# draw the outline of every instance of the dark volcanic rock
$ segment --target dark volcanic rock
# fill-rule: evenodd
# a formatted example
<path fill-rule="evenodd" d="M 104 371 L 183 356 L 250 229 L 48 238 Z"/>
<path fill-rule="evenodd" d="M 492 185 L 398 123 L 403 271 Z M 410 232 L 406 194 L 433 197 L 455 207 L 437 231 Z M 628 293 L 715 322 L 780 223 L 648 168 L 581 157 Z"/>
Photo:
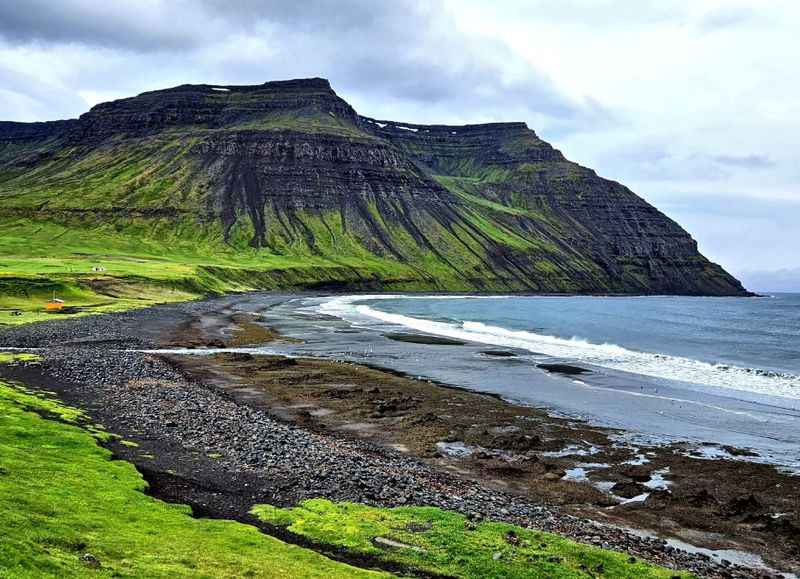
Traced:
<path fill-rule="evenodd" d="M 756 516 L 764 511 L 764 506 L 752 493 L 751 495 L 734 498 L 724 505 L 722 511 L 726 516 L 735 517 L 755 518 Z"/>
<path fill-rule="evenodd" d="M 687 502 L 692 505 L 700 507 L 717 505 L 718 503 L 717 499 L 706 489 L 701 489 L 700 491 L 693 495 L 687 498 Z"/>
<path fill-rule="evenodd" d="M 537 367 L 552 373 L 558 373 L 568 375 L 578 375 L 590 372 L 589 370 L 576 366 L 565 364 L 538 364 Z"/>
<path fill-rule="evenodd" d="M 168 89 L 146 92 L 134 97 L 98 104 L 82 116 L 69 132 L 69 141 L 80 145 L 100 141 L 120 135 L 141 136 L 155 133 L 165 129 L 186 126 L 203 126 L 211 128 L 223 128 L 262 119 L 266 116 L 304 110 L 316 110 L 329 112 L 346 119 L 355 120 L 357 116 L 354 110 L 334 93 L 327 80 L 318 78 L 276 81 L 250 86 L 183 85 Z"/>
<path fill-rule="evenodd" d="M 622 471 L 622 474 L 636 482 L 642 483 L 651 480 L 651 473 L 652 469 L 647 466 L 649 465 L 634 465 Z"/>
<path fill-rule="evenodd" d="M 611 492 L 619 496 L 626 498 L 632 498 L 649 491 L 646 486 L 635 482 L 619 482 L 612 487 Z"/>
<path fill-rule="evenodd" d="M 436 345 L 454 345 L 456 346 L 465 345 L 465 342 L 448 338 L 438 336 L 418 334 L 400 333 L 385 334 L 386 338 L 396 341 L 419 344 Z"/>

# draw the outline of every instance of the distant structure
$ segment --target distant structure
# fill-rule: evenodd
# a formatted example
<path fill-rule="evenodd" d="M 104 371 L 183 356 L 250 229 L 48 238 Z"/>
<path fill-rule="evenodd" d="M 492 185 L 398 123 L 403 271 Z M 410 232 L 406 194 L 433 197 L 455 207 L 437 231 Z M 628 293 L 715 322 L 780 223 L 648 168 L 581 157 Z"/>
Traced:
<path fill-rule="evenodd" d="M 53 294 L 53 298 L 47 302 L 45 306 L 47 311 L 58 311 L 63 309 L 65 305 L 64 300 L 58 299 L 54 290 Z"/>
<path fill-rule="evenodd" d="M 105 272 L 106 270 L 106 268 L 102 266 L 98 265 L 96 265 L 92 267 L 92 271 L 95 272 Z"/>

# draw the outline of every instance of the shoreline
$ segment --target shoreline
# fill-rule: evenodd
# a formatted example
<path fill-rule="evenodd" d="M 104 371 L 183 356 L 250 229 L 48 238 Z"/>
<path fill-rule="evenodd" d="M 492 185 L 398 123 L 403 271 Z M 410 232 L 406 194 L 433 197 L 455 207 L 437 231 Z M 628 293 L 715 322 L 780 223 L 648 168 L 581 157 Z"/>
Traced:
<path fill-rule="evenodd" d="M 571 416 L 595 424 L 641 434 L 657 444 L 672 440 L 694 440 L 698 447 L 711 440 L 718 445 L 750 449 L 755 453 L 753 459 L 800 472 L 800 462 L 795 449 L 800 442 L 800 408 L 796 397 L 797 371 L 761 366 L 755 360 L 735 361 L 716 351 L 693 357 L 684 349 L 663 349 L 663 344 L 642 342 L 617 334 L 608 341 L 596 334 L 578 339 L 564 336 L 585 335 L 575 321 L 561 334 L 526 325 L 496 324 L 479 315 L 470 318 L 470 311 L 485 309 L 462 300 L 453 306 L 425 300 L 417 309 L 412 295 L 407 300 L 393 300 L 384 309 L 379 302 L 351 304 L 352 298 L 329 300 L 318 309 L 322 313 L 332 313 L 365 336 L 334 335 L 341 324 L 329 322 L 321 315 L 318 322 L 292 323 L 293 314 L 288 307 L 265 319 L 297 337 L 309 336 L 309 347 L 284 350 L 333 357 L 342 349 L 346 359 L 359 363 L 372 362 L 480 391 L 499 393 L 511 402 L 552 409 L 559 416 Z M 460 348 L 399 347 L 391 342 L 398 331 L 417 338 L 457 341 Z M 508 357 L 489 360 L 481 348 L 507 350 Z M 561 309 L 559 305 L 541 305 L 545 316 Z M 487 311 L 502 311 L 504 301 L 488 304 Z M 512 301 L 507 307 L 525 307 L 525 300 Z M 440 365 L 432 353 L 447 354 Z M 369 352 L 358 350 L 370 337 Z M 308 300 L 312 305 L 322 300 Z"/>
<path fill-rule="evenodd" d="M 742 294 L 719 295 L 714 294 L 658 293 L 566 293 L 519 291 L 490 291 L 476 290 L 472 291 L 422 290 L 386 290 L 383 284 L 376 282 L 375 286 L 362 289 L 356 286 L 345 289 L 338 284 L 328 285 L 314 283 L 300 284 L 280 289 L 270 286 L 239 291 L 231 289 L 223 292 L 212 292 L 204 294 L 186 292 L 171 299 L 146 299 L 139 302 L 124 304 L 122 299 L 109 297 L 103 293 L 97 294 L 111 300 L 98 303 L 79 303 L 60 312 L 44 312 L 41 304 L 22 303 L 0 308 L 0 314 L 5 313 L 15 318 L 7 317 L 0 321 L 0 331 L 37 324 L 81 318 L 88 316 L 122 313 L 162 306 L 190 303 L 200 303 L 212 300 L 245 298 L 250 295 L 256 295 L 272 292 L 278 292 L 298 296 L 306 294 L 353 295 L 369 295 L 377 292 L 407 294 L 422 296 L 450 295 L 456 296 L 575 297 L 685 297 L 733 299 L 744 298 L 770 298 L 776 292 L 763 294 L 747 291 Z M 84 279 L 79 277 L 71 282 L 81 282 L 89 287 L 100 282 L 116 282 L 124 285 L 124 279 L 87 277 Z M 19 281 L 27 281 L 23 276 Z M 34 314 L 34 319 L 30 319 L 30 314 Z M 16 317 L 17 311 L 21 317 Z"/>
<path fill-rule="evenodd" d="M 50 344 L 42 367 L 2 371 L 24 382 L 58 392 L 59 396 L 84 408 L 112 430 L 140 443 L 138 450 L 118 445 L 114 452 L 153 473 L 156 491 L 174 499 L 217 514 L 231 514 L 232 495 L 225 490 L 237 487 L 234 480 L 249 480 L 261 490 L 261 501 L 289 505 L 316 492 L 334 499 L 363 499 L 380 505 L 432 503 L 482 517 L 503 518 L 551 529 L 586 542 L 620 548 L 656 562 L 671 563 L 697 569 L 704 576 L 759 576 L 707 560 L 668 549 L 661 541 L 635 538 L 622 531 L 603 530 L 609 536 L 599 536 L 595 524 L 578 517 L 590 516 L 592 499 L 586 499 L 588 485 L 542 477 L 541 488 L 564 486 L 589 506 L 578 507 L 520 494 L 520 481 L 499 489 L 483 474 L 488 463 L 497 472 L 516 461 L 497 456 L 451 461 L 451 457 L 426 456 L 423 451 L 442 430 L 418 439 L 419 448 L 400 452 L 370 432 L 336 428 L 336 421 L 355 423 L 345 410 L 335 408 L 337 398 L 325 398 L 324 410 L 335 410 L 315 416 L 306 408 L 284 408 L 275 402 L 277 391 L 253 383 L 253 364 L 264 364 L 264 357 L 231 361 L 194 357 L 189 360 L 131 352 L 109 352 L 109 345 L 133 347 L 175 345 L 189 337 L 217 348 L 230 342 L 238 326 L 226 304 L 236 303 L 236 297 L 77 320 L 20 332 L 22 341 Z M 289 460 L 301 460 L 295 465 L 279 465 L 280 455 L 268 465 L 246 459 L 234 446 L 241 437 L 252 443 L 247 424 L 234 421 L 237 428 L 233 441 L 213 424 L 191 425 L 191 417 L 175 410 L 174 420 L 144 402 L 170 403 L 175 408 L 199 394 L 237 416 L 253 416 L 271 437 L 280 432 Z M 526 450 L 532 456 L 564 449 L 545 439 L 558 429 L 560 441 L 567 441 L 568 420 L 545 417 L 542 411 L 527 409 L 472 391 L 459 388 L 448 390 L 448 395 L 485 408 L 489 400 L 498 407 L 496 416 L 525 413 L 537 423 L 536 431 L 493 433 L 505 443 L 523 446 L 536 435 L 543 441 Z M 382 399 L 385 423 L 416 412 L 413 408 L 401 408 L 404 400 L 392 400 L 393 389 L 417 388 L 420 393 L 412 406 L 424 407 L 426 394 L 446 387 L 373 368 L 361 367 L 347 378 L 381 375 L 387 392 L 363 394 L 363 403 L 354 404 L 355 395 L 337 400 L 357 414 Z M 312 457 L 327 464 L 337 485 L 318 479 L 304 467 L 310 480 L 299 480 L 288 471 L 309 460 L 302 449 L 285 447 L 286 438 L 313 450 Z M 576 456 L 537 457 L 526 474 L 560 474 Z M 319 370 L 323 380 L 341 386 L 347 381 L 336 375 L 344 370 L 333 361 L 299 361 L 302 371 Z M 371 477 L 386 470 L 408 469 L 413 480 L 400 483 L 381 478 L 379 493 Z M 297 367 L 283 365 L 278 357 L 259 370 L 275 381 L 276 371 L 284 377 Z M 583 426 L 573 430 L 577 437 L 604 438 L 603 429 Z M 363 492 L 348 483 L 354 472 L 366 477 Z M 286 476 L 282 486 L 263 476 L 263 472 L 279 472 Z M 200 440 L 206 445 L 196 456 L 185 450 Z M 169 335 L 173 326 L 186 323 L 183 336 Z M 471 494 L 460 502 L 450 498 L 466 488 Z M 412 429 L 401 426 L 391 433 L 400 439 Z M 208 458 L 215 445 L 225 449 L 220 458 Z M 330 463 L 333 456 L 345 456 L 346 467 Z M 230 467 L 240 478 L 232 480 L 223 473 Z M 705 461 L 701 469 L 714 470 L 714 461 Z M 306 390 L 294 400 L 314 398 Z M 153 458 L 142 457 L 151 447 Z M 238 390 L 230 384 L 248 383 Z M 15 331 L 4 331 L 2 339 Z M 450 487 L 452 495 L 440 491 Z"/>

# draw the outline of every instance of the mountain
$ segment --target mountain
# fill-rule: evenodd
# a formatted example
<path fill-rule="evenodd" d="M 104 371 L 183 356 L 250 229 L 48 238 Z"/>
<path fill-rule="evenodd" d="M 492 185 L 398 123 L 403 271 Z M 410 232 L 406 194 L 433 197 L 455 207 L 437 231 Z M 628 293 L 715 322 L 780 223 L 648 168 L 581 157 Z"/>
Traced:
<path fill-rule="evenodd" d="M 680 226 L 620 184 L 568 160 L 523 123 L 497 123 L 465 126 L 421 125 L 362 117 L 322 79 L 303 79 L 244 86 L 185 85 L 97 105 L 78 119 L 43 123 L 0 122 L 0 258 L 18 280 L 51 273 L 98 292 L 98 278 L 157 283 L 200 291 L 287 286 L 367 289 L 746 295 L 739 281 L 699 254 L 696 243 Z"/>

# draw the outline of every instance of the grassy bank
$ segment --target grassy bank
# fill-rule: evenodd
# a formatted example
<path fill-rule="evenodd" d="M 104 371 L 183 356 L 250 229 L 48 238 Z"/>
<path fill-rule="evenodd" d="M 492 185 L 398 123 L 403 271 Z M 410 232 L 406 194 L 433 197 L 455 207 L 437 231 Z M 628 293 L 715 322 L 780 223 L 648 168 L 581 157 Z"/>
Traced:
<path fill-rule="evenodd" d="M 146 484 L 136 469 L 127 462 L 111 460 L 110 452 L 97 445 L 97 439 L 106 437 L 101 430 L 86 427 L 82 413 L 0 382 L 0 562 L 0 577 L 36 577 L 310 577 L 331 578 L 378 577 L 384 574 L 358 569 L 328 559 L 312 551 L 289 545 L 259 532 L 256 528 L 230 521 L 192 519 L 188 507 L 165 504 L 144 494 Z"/>
<path fill-rule="evenodd" d="M 339 234 L 324 251 L 304 247 L 278 247 L 279 252 L 250 248 L 242 239 L 231 245 L 222 242 L 222 234 L 211 227 L 193 237 L 191 227 L 172 220 L 129 218 L 120 227 L 79 221 L 62 224 L 51 220 L 0 216 L 0 325 L 16 325 L 63 317 L 124 310 L 161 303 L 191 300 L 209 295 L 256 290 L 312 288 L 322 286 L 358 288 L 381 288 L 399 291 L 447 289 L 464 290 L 470 287 L 455 278 L 452 271 L 436 271 L 436 278 L 395 260 L 376 257 Z M 57 313 L 47 312 L 44 304 L 55 295 L 66 302 L 66 310 Z M 320 233 L 316 237 L 318 246 L 324 236 Z"/>
<path fill-rule="evenodd" d="M 322 546 L 341 548 L 427 573 L 462 578 L 559 578 L 604 577 L 623 579 L 690 577 L 690 575 L 656 567 L 620 554 L 576 543 L 552 534 L 530 530 L 509 524 L 493 522 L 472 523 L 460 514 L 427 507 L 412 507 L 385 509 L 346 503 L 335 504 L 323 499 L 304 501 L 297 508 L 281 509 L 266 505 L 256 506 L 253 512 L 263 520 L 288 530 Z"/>
<path fill-rule="evenodd" d="M 326 282 L 351 284 L 355 287 L 372 279 L 397 280 L 396 287 L 413 289 L 413 282 L 404 282 L 410 275 L 401 266 L 361 257 L 326 259 L 316 256 L 273 255 L 247 248 L 227 248 L 202 240 L 190 243 L 145 237 L 133 242 L 133 231 L 114 232 L 113 228 L 66 227 L 45 221 L 35 222 L 26 219 L 0 220 L 0 325 L 15 325 L 63 317 L 117 311 L 167 302 L 185 301 L 215 294 L 263 289 L 307 287 Z M 45 311 L 45 303 L 54 296 L 65 301 L 66 310 L 55 313 Z"/>

